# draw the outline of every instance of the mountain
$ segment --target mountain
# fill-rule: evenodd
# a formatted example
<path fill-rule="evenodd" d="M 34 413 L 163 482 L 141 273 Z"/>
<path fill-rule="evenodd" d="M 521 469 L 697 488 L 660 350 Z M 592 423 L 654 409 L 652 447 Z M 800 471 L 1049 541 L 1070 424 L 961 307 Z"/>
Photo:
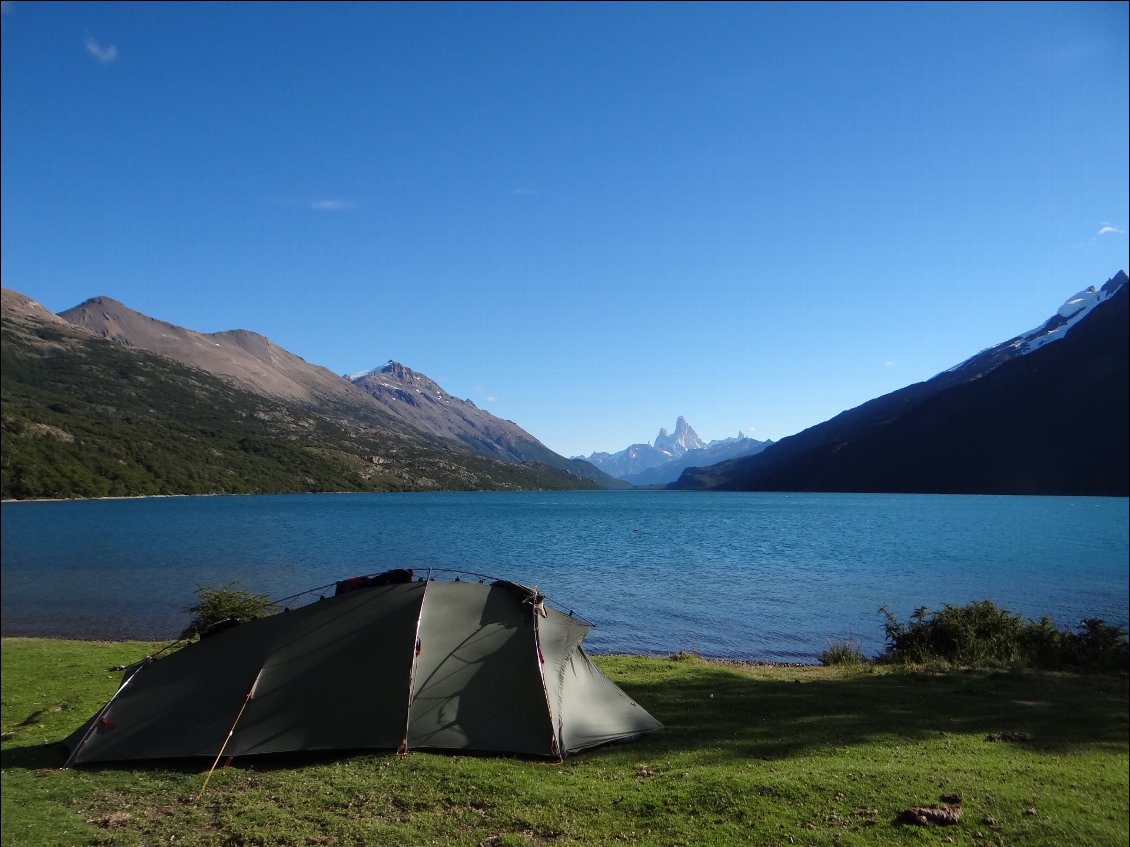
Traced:
<path fill-rule="evenodd" d="M 417 429 L 437 437 L 457 442 L 476 453 L 511 463 L 539 462 L 565 470 L 609 487 L 621 487 L 617 481 L 583 460 L 565 458 L 553 452 L 512 421 L 500 419 L 481 409 L 468 399 L 460 399 L 449 394 L 430 378 L 394 361 L 390 361 L 383 366 L 344 377 L 350 384 L 362 390 L 383 409 Z"/>
<path fill-rule="evenodd" d="M 704 448 L 706 444 L 689 425 L 683 417 L 679 416 L 673 433 L 669 436 L 665 428 L 661 428 L 653 444 L 656 449 L 666 454 L 678 457 L 691 450 Z"/>
<path fill-rule="evenodd" d="M 3 438 L 0 442 L 0 496 L 14 499 L 169 494 L 568 488 L 597 488 L 591 480 L 534 460 L 518 464 L 478 455 L 461 444 L 417 430 L 375 403 L 370 395 L 326 370 L 311 366 L 253 333 L 237 332 L 206 336 L 149 319 L 102 297 L 66 314 L 82 319 L 73 324 L 13 290 L 3 289 L 0 388 Z M 216 367 L 219 374 L 171 356 L 143 349 L 138 342 L 161 346 L 191 361 Z M 209 344 L 222 352 L 218 360 L 208 348 Z"/>
<path fill-rule="evenodd" d="M 738 437 L 705 443 L 683 417 L 679 415 L 673 433 L 669 434 L 665 428 L 661 428 L 653 444 L 634 444 L 616 453 L 593 453 L 586 460 L 604 472 L 634 485 L 648 485 L 663 484 L 675 481 L 683 470 L 692 466 L 709 464 L 758 452 L 770 444 L 751 439 L 739 432 Z"/>
<path fill-rule="evenodd" d="M 345 403 L 351 406 L 376 406 L 399 421 L 391 426 L 407 425 L 417 431 L 454 442 L 478 455 L 511 463 L 542 463 L 598 484 L 616 487 L 620 483 L 584 462 L 571 460 L 556 454 L 512 422 L 499 419 L 465 401 L 454 399 L 428 378 L 392 361 L 384 367 L 343 378 L 323 367 L 310 364 L 255 332 L 240 330 L 204 334 L 145 316 L 107 297 L 96 297 L 59 314 L 66 320 L 117 343 L 157 353 L 211 373 L 245 389 L 271 397 L 303 403 Z"/>
<path fill-rule="evenodd" d="M 1091 287 L 1071 298 L 1043 325 L 982 352 L 931 379 L 880 397 L 777 443 L 756 456 L 688 470 L 670 487 L 682 489 L 1047 494 L 1127 496 L 1130 421 L 1127 275 L 1121 271 L 1098 289 Z"/>
<path fill-rule="evenodd" d="M 770 440 L 762 441 L 750 438 L 739 432 L 737 437 L 711 441 L 703 447 L 689 450 L 681 456 L 664 463 L 628 476 L 625 481 L 637 486 L 664 485 L 676 481 L 687 468 L 705 466 L 760 453 L 774 443 Z"/>
<path fill-rule="evenodd" d="M 58 314 L 62 319 L 118 344 L 166 356 L 182 363 L 211 373 L 243 388 L 269 397 L 306 402 L 341 400 L 349 402 L 366 402 L 363 393 L 327 369 L 309 363 L 273 343 L 262 335 L 246 330 L 236 330 L 206 334 L 187 329 L 143 315 L 108 297 L 96 297 Z"/>

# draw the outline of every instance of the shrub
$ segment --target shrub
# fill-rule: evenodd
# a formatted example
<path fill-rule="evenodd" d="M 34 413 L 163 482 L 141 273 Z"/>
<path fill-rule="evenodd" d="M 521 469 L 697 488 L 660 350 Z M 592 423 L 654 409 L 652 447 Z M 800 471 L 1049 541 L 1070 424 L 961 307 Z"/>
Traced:
<path fill-rule="evenodd" d="M 272 614 L 278 610 L 265 595 L 251 593 L 240 588 L 237 580 L 225 586 L 198 587 L 196 593 L 199 601 L 183 608 L 193 616 L 189 624 L 180 635 L 181 640 L 191 638 L 203 632 L 209 627 L 220 622 L 233 619 L 244 622 Z"/>
<path fill-rule="evenodd" d="M 861 665 L 866 663 L 860 645 L 850 638 L 840 642 L 830 642 L 827 648 L 819 656 L 821 663 L 826 666 L 845 665 Z"/>
<path fill-rule="evenodd" d="M 1111 672 L 1125 672 L 1130 664 L 1130 648 L 1127 643 L 1127 632 L 1119 627 L 1107 624 L 1100 619 L 1088 618 L 1082 621 L 1079 632 L 1067 635 L 1065 641 L 1070 663 L 1084 670 Z"/>
<path fill-rule="evenodd" d="M 879 611 L 886 618 L 884 630 L 888 644 L 881 660 L 892 663 L 923 664 L 942 662 L 954 665 L 985 668 L 1024 668 L 1054 670 L 1085 670 L 1125 672 L 1129 663 L 1126 630 L 1094 618 L 1084 619 L 1078 633 L 1057 629 L 1047 616 L 1037 621 L 1028 621 L 985 600 L 958 607 L 946 604 L 940 611 L 928 612 L 924 606 L 913 613 L 909 622 L 903 624 L 884 606 Z"/>

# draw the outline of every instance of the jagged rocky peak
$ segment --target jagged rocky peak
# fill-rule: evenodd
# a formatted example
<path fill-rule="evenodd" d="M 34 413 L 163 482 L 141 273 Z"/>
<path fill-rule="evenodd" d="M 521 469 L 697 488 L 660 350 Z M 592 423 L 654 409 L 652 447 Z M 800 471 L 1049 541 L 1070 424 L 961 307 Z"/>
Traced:
<path fill-rule="evenodd" d="M 653 446 L 657 449 L 673 453 L 680 456 L 689 450 L 702 448 L 707 446 L 686 421 L 684 417 L 678 416 L 674 432 L 670 435 L 665 428 L 661 428 L 654 442 Z"/>
<path fill-rule="evenodd" d="M 406 391 L 434 398 L 440 401 L 447 402 L 454 399 L 437 383 L 428 377 L 413 370 L 394 360 L 390 360 L 383 365 L 364 371 L 343 375 L 347 380 L 375 396 L 379 395 L 382 389 Z"/>
<path fill-rule="evenodd" d="M 385 373 L 387 369 L 398 367 L 404 367 L 389 359 L 384 365 L 348 374 L 343 374 L 344 378 L 352 382 L 357 382 L 369 377 Z"/>
<path fill-rule="evenodd" d="M 421 376 L 411 369 L 396 361 L 389 360 L 386 364 L 377 369 L 377 372 L 391 376 L 401 380 L 416 379 L 421 379 Z"/>
<path fill-rule="evenodd" d="M 1125 271 L 1120 270 L 1101 287 L 1100 291 L 1106 296 L 1112 295 L 1118 290 L 1124 286 L 1130 281 Z"/>
<path fill-rule="evenodd" d="M 422 384 L 435 385 L 435 383 L 427 377 L 394 360 L 390 360 L 384 364 L 374 368 L 345 375 L 346 379 L 355 383 L 376 378 L 395 381 L 404 384 Z"/>

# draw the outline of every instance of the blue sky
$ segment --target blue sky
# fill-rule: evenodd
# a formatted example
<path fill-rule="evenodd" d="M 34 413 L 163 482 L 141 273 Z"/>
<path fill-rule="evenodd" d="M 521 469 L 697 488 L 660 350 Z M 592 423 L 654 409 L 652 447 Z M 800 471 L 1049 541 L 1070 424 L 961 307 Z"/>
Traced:
<path fill-rule="evenodd" d="M 574 456 L 648 440 L 682 414 L 708 440 L 737 434 L 779 439 L 881 394 L 923 379 L 1048 318 L 1068 296 L 1128 266 L 1128 4 L 417 4 L 3 3 L 2 47 L 2 283 L 58 312 L 101 294 L 157 318 L 196 330 L 254 329 L 309 361 L 346 374 L 396 359 L 500 417 L 514 420 L 557 452 Z"/>

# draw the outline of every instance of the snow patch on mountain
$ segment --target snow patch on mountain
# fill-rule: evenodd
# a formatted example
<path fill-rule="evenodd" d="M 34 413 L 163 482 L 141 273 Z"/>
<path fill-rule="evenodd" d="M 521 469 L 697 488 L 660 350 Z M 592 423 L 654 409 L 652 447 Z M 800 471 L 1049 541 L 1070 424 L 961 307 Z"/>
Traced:
<path fill-rule="evenodd" d="M 1040 326 L 987 349 L 949 369 L 945 373 L 963 373 L 976 369 L 986 372 L 1013 358 L 1025 355 L 1063 338 L 1098 305 L 1111 297 L 1127 284 L 1128 278 L 1124 272 L 1120 272 L 1098 289 L 1091 286 L 1068 298 L 1052 317 Z"/>

